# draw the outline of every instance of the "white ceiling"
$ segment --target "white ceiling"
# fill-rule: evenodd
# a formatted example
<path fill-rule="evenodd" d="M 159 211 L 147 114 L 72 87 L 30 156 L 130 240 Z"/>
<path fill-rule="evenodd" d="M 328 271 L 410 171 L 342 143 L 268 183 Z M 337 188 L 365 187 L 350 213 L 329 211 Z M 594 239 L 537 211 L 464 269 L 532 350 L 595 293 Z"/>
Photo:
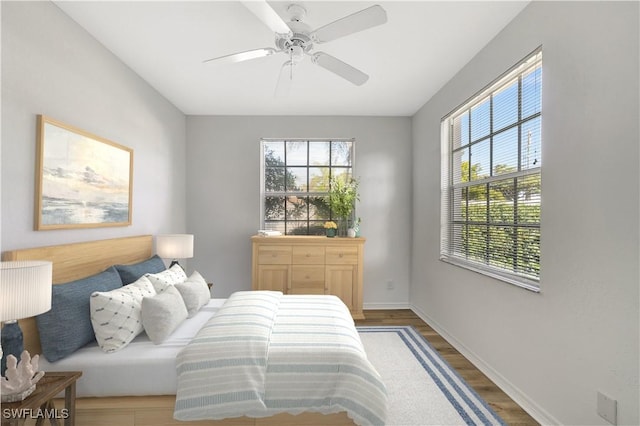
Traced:
<path fill-rule="evenodd" d="M 315 44 L 314 51 L 324 51 L 369 74 L 370 80 L 362 86 L 357 86 L 315 65 L 307 58 L 297 67 L 290 93 L 284 98 L 273 96 L 281 65 L 288 59 L 283 53 L 239 63 L 223 64 L 202 64 L 205 59 L 262 47 L 274 47 L 274 33 L 238 1 L 106 1 L 102 2 L 54 1 L 58 6 L 185 114 L 192 115 L 352 115 L 411 116 L 526 6 L 527 1 L 388 1 L 378 3 L 387 11 L 388 23 L 323 44 Z M 374 4 L 368 1 L 295 1 L 307 10 L 306 23 L 314 29 Z M 285 9 L 291 2 L 269 2 L 284 20 L 290 20 Z"/>

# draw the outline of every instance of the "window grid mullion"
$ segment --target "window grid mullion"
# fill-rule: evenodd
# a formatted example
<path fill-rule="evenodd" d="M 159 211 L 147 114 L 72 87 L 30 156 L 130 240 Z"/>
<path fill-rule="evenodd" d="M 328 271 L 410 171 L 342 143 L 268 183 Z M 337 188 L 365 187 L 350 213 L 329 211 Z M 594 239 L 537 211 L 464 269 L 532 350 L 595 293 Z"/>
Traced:
<path fill-rule="evenodd" d="M 311 147 L 309 142 L 307 139 L 306 143 L 307 147 L 306 170 L 306 177 L 307 181 L 306 192 L 306 222 L 307 234 L 309 233 L 310 225 L 310 211 L 309 200 L 310 172 L 310 151 Z"/>
<path fill-rule="evenodd" d="M 494 97 L 492 92 L 489 97 L 490 106 L 489 129 L 489 152 L 490 150 L 489 159 L 489 176 L 494 178 L 494 130 L 493 126 L 494 116 Z M 491 202 L 490 189 L 490 183 L 486 183 L 486 190 L 487 206 L 488 206 L 486 219 L 487 223 L 486 230 L 485 246 L 484 261 L 488 266 L 491 248 L 491 225 L 490 206 Z"/>
<path fill-rule="evenodd" d="M 515 227 L 514 226 L 513 243 L 513 270 L 517 272 L 518 270 L 518 203 L 518 178 L 514 177 L 514 208 L 513 219 Z M 518 151 L 517 170 L 522 171 L 522 128 L 520 123 L 522 122 L 522 98 L 523 94 L 522 81 L 522 73 L 518 77 L 518 124 L 519 122 L 517 135 L 518 141 Z"/>

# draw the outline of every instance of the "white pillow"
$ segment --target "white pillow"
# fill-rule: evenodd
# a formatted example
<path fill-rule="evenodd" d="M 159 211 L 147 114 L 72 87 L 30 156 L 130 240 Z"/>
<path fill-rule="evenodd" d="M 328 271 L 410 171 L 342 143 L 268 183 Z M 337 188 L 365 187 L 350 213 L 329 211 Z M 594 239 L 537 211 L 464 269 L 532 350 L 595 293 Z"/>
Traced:
<path fill-rule="evenodd" d="M 149 279 L 143 276 L 133 283 L 108 292 L 93 292 L 90 299 L 90 306 L 91 320 L 98 344 L 102 350 L 108 353 L 117 351 L 125 347 L 139 334 L 143 331 L 141 312 L 141 302 L 144 297 L 154 296 L 156 292 Z"/>
<path fill-rule="evenodd" d="M 190 318 L 201 309 L 204 305 L 208 303 L 211 297 L 208 285 L 205 279 L 195 270 L 188 279 L 182 283 L 175 284 L 175 287 L 180 293 L 188 311 L 188 317 Z"/>
<path fill-rule="evenodd" d="M 152 297 L 145 297 L 142 301 L 142 322 L 145 330 L 150 339 L 154 344 L 158 344 L 162 342 L 187 318 L 188 314 L 185 304 L 178 290 L 172 286 L 168 286 L 165 291 Z"/>
<path fill-rule="evenodd" d="M 163 292 L 168 286 L 173 285 L 184 282 L 187 278 L 186 274 L 182 268 L 179 264 L 175 264 L 175 265 L 168 269 L 164 271 L 158 273 L 145 275 L 152 283 L 157 293 Z"/>

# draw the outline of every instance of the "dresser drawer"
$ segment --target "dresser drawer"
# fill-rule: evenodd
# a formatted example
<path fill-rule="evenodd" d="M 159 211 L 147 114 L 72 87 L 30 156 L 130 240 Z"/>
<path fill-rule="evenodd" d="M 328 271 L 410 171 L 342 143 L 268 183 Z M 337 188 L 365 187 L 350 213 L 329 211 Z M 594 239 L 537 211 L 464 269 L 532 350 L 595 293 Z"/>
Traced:
<path fill-rule="evenodd" d="M 354 246 L 326 246 L 326 264 L 358 264 L 358 248 Z"/>
<path fill-rule="evenodd" d="M 284 245 L 261 245 L 258 249 L 258 264 L 290 264 L 292 259 L 292 247 Z"/>
<path fill-rule="evenodd" d="M 291 286 L 290 293 L 295 294 L 324 294 L 325 290 L 325 266 L 292 265 Z"/>
<path fill-rule="evenodd" d="M 317 265 L 324 265 L 325 261 L 325 247 L 319 246 L 293 246 L 292 257 L 293 259 L 292 264 Z"/>

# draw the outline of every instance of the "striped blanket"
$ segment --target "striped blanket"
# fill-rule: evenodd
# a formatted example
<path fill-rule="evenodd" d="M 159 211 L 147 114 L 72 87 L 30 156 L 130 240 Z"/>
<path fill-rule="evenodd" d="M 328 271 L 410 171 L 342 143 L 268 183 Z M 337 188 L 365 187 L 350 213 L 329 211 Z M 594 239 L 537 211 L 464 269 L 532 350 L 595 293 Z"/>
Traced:
<path fill-rule="evenodd" d="M 174 418 L 178 420 L 222 419 L 242 416 L 264 417 L 279 413 L 297 414 L 307 411 L 329 414 L 344 411 L 358 425 L 383 425 L 385 420 L 387 399 L 386 390 L 379 375 L 367 359 L 361 342 L 347 307 L 336 296 L 288 295 L 271 291 L 248 291 L 234 293 L 217 313 L 177 356 L 178 385 Z"/>

